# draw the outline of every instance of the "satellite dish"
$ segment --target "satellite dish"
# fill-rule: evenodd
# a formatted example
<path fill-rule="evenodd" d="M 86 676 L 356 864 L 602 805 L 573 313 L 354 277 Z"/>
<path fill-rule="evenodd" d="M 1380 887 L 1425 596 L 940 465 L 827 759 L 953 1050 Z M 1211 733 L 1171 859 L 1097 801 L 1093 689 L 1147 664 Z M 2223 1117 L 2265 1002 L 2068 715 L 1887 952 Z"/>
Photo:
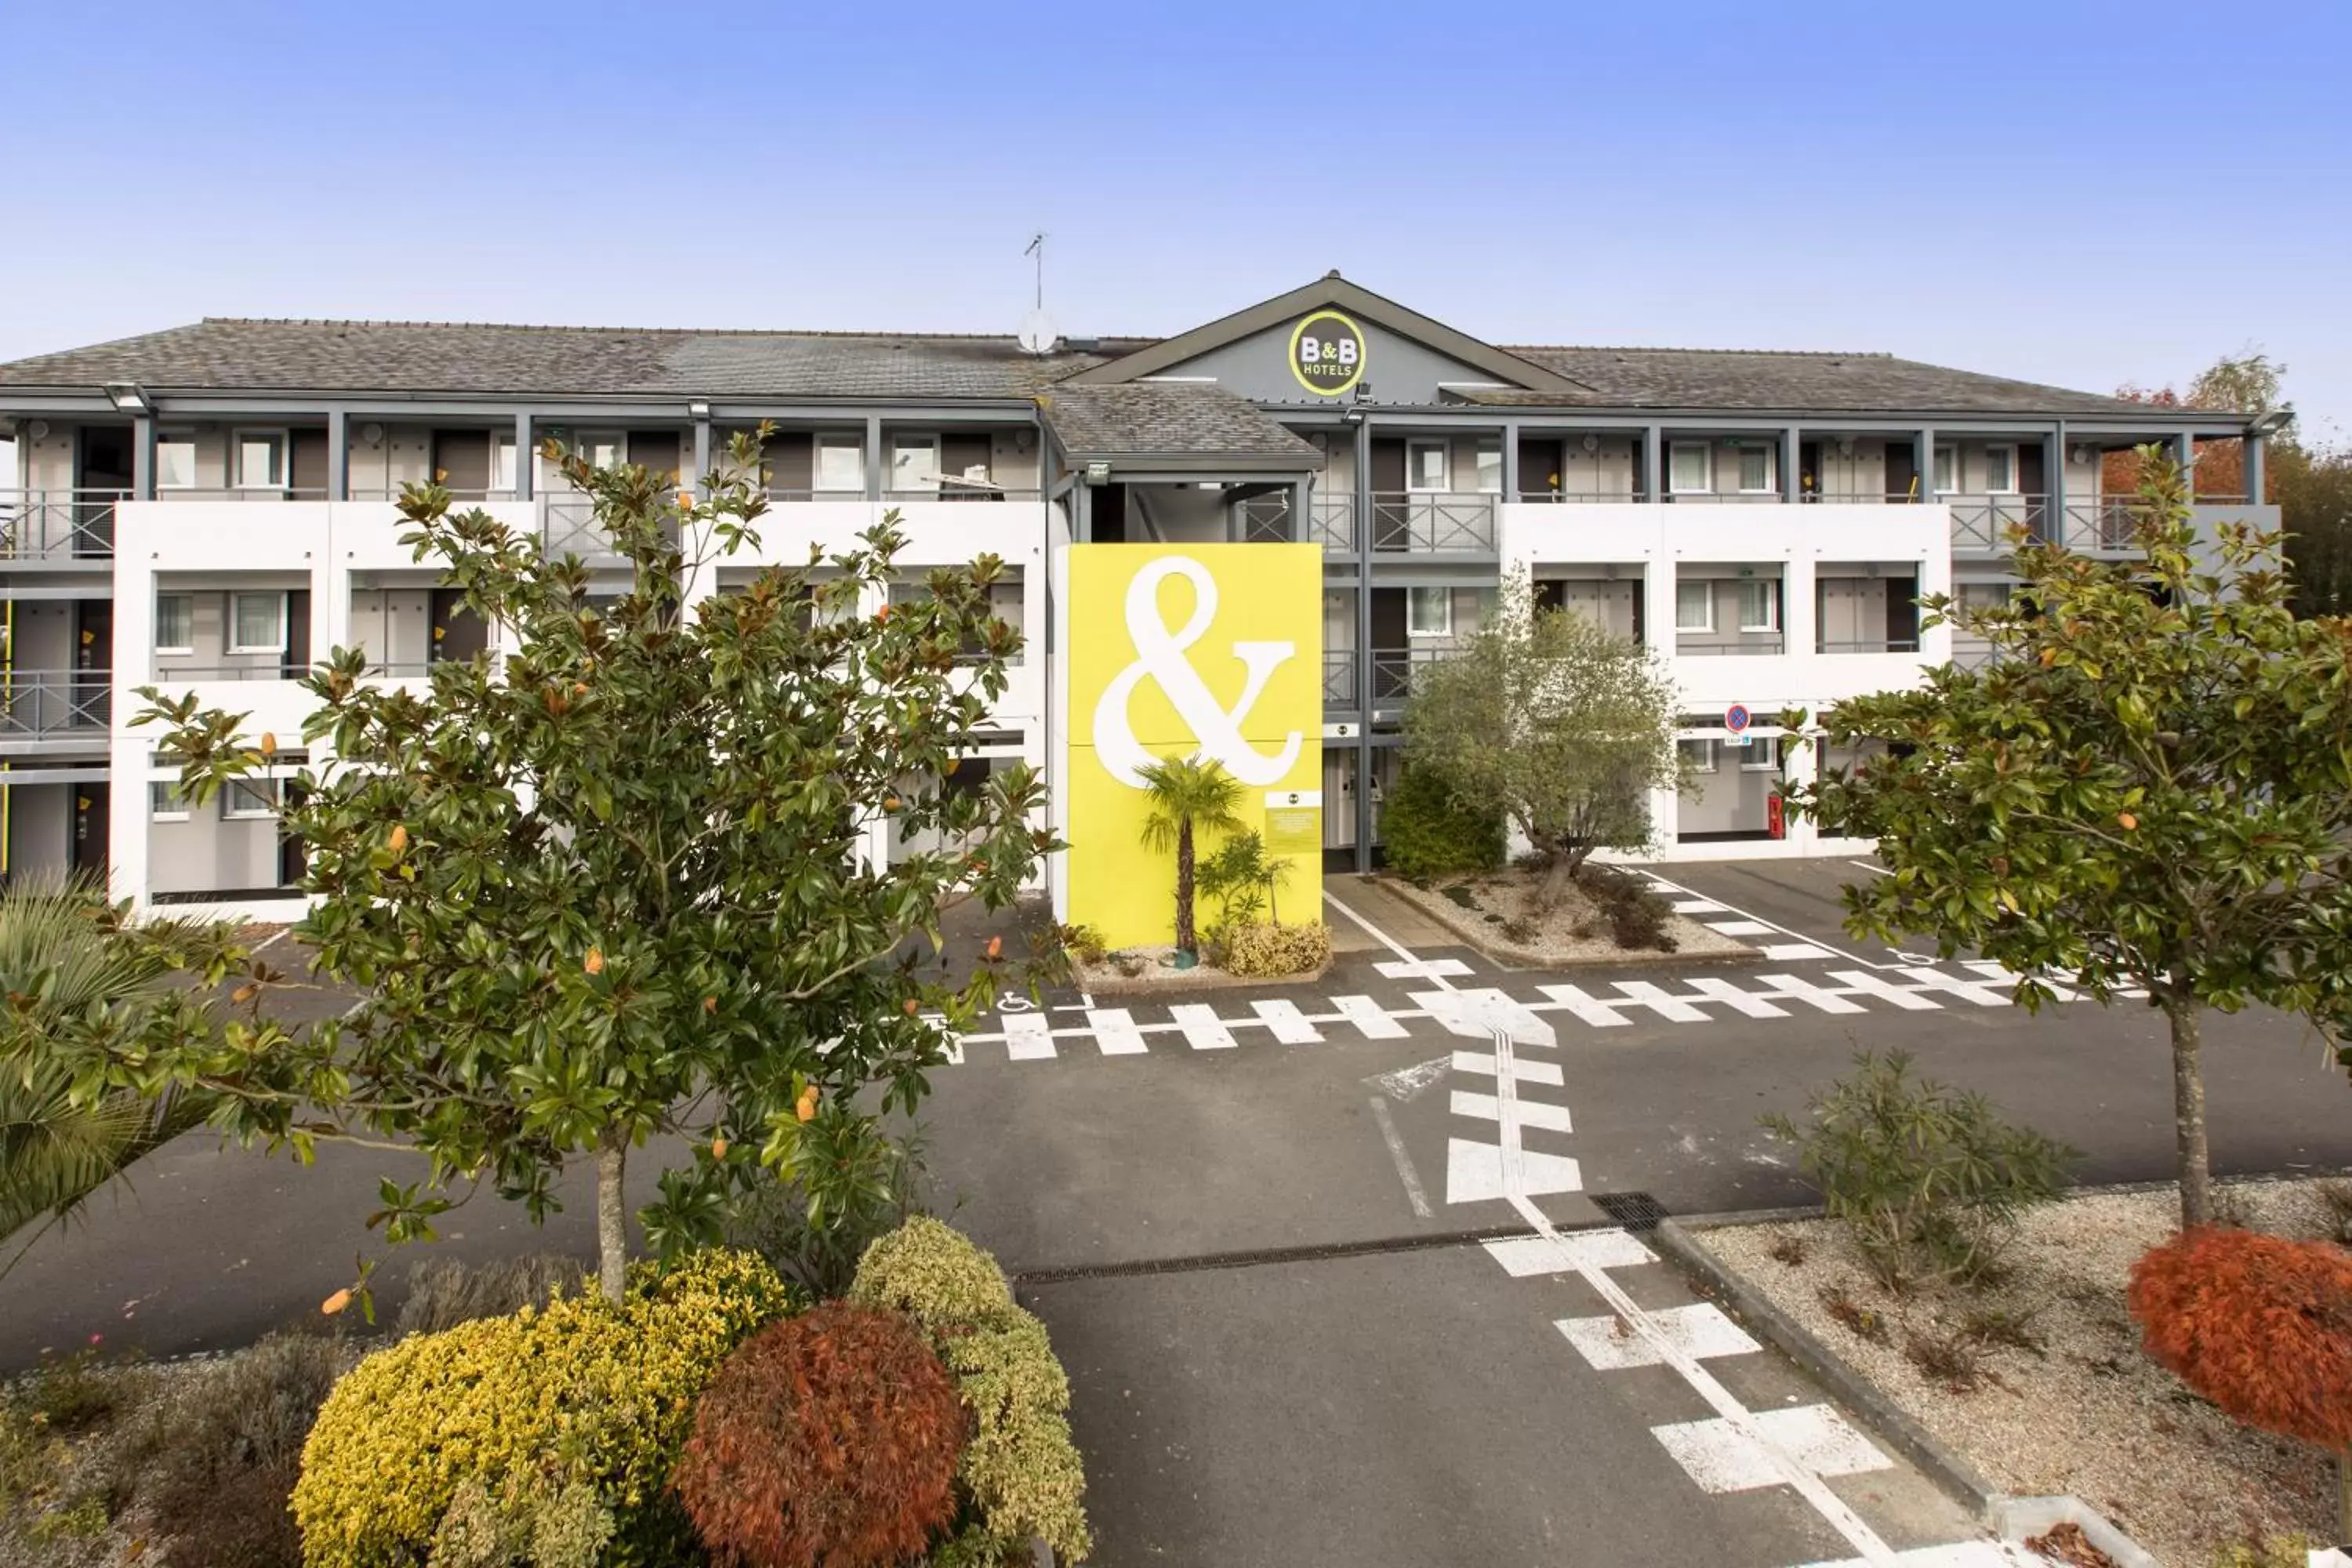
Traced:
<path fill-rule="evenodd" d="M 1034 309 L 1024 317 L 1017 332 L 1017 342 L 1025 352 L 1034 355 L 1047 353 L 1060 340 L 1059 331 L 1049 315 L 1042 309 Z"/>

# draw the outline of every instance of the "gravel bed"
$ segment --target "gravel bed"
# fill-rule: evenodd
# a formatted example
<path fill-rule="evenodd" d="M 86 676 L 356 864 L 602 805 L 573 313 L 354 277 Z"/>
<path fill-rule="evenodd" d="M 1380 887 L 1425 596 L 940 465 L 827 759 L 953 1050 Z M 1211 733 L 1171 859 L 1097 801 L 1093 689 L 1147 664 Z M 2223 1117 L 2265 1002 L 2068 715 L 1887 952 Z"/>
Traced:
<path fill-rule="evenodd" d="M 1538 917 L 1532 905 L 1537 878 L 1513 868 L 1493 873 L 1439 879 L 1426 890 L 1395 875 L 1383 876 L 1381 885 L 1480 949 L 1513 963 L 1546 967 L 1656 960 L 1669 956 L 1659 949 L 1622 950 L 1610 936 L 1607 919 L 1582 889 L 1572 886 L 1549 913 Z M 1663 929 L 1675 942 L 1674 958 L 1752 955 L 1748 944 L 1713 931 L 1686 916 L 1668 915 Z M 1510 941 L 1501 931 L 1504 921 L 1525 918 L 1535 924 L 1535 935 L 1527 941 Z M 1477 907 L 1465 908 L 1446 893 L 1447 888 L 1460 888 Z M 1578 935 L 1580 929 L 1592 929 L 1595 935 Z"/>
<path fill-rule="evenodd" d="M 1281 976 L 1241 976 L 1202 962 L 1182 970 L 1173 967 L 1172 961 L 1177 950 L 1171 945 L 1121 949 L 1108 954 L 1102 963 L 1094 963 L 1072 954 L 1072 981 L 1083 994 L 1107 995 L 1213 990 L 1249 986 L 1312 983 L 1328 970 L 1328 962 L 1311 970 Z M 1130 976 L 1117 965 L 1123 958 L 1141 966 Z"/>
<path fill-rule="evenodd" d="M 1891 1295 L 1877 1285 L 1839 1226 L 1826 1220 L 1719 1227 L 1701 1234 L 1706 1247 L 1884 1393 L 1998 1489 L 2020 1495 L 2073 1494 L 2091 1504 L 2170 1568 L 2207 1568 L 2225 1546 L 2297 1532 L 2321 1542 L 2332 1537 L 2336 1518 L 2334 1459 L 2317 1449 L 2239 1426 L 2144 1357 L 2123 1299 L 2131 1263 L 2178 1229 L 2178 1194 L 2168 1190 L 2079 1195 L 2028 1214 L 2020 1229 L 2003 1281 L 1981 1293 Z M 1923 1373 L 1904 1352 L 1909 1340 L 1953 1335 L 1973 1310 L 2002 1312 L 2042 1342 L 2042 1352 L 2000 1343 L 1981 1349 L 1981 1371 L 1972 1390 Z M 2304 1238 L 2336 1235 L 2319 1181 L 2231 1184 L 2221 1189 L 2226 1212 L 2251 1227 Z M 1841 1292 L 1853 1306 L 1878 1316 L 1885 1342 L 1874 1342 L 1829 1310 L 1823 1296 Z M 1772 1256 L 1793 1237 L 1804 1252 L 1794 1265 Z"/>

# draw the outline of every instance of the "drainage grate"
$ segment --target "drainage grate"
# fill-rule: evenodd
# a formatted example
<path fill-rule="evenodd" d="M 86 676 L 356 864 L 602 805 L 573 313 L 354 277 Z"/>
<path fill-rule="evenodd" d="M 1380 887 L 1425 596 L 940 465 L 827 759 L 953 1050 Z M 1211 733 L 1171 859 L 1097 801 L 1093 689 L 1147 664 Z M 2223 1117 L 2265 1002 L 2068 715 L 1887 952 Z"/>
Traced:
<path fill-rule="evenodd" d="M 1588 1194 L 1596 1206 L 1628 1232 L 1642 1233 L 1654 1231 L 1661 1221 L 1668 1217 L 1668 1212 L 1648 1192 L 1599 1193 Z"/>

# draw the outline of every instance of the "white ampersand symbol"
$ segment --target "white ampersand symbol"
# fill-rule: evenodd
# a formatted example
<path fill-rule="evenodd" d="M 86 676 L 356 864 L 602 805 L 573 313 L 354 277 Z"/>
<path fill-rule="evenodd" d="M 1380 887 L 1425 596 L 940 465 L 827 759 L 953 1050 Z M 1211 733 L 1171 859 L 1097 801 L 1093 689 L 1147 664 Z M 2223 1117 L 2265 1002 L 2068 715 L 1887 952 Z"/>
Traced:
<path fill-rule="evenodd" d="M 1251 710 L 1275 669 L 1296 653 L 1294 641 L 1234 642 L 1231 647 L 1248 674 L 1244 688 L 1232 711 L 1223 710 L 1184 654 L 1213 622 L 1219 597 L 1214 579 L 1197 562 L 1181 556 L 1155 561 L 1138 573 L 1128 588 L 1124 613 L 1139 658 L 1112 679 L 1100 697 L 1093 720 L 1097 757 L 1114 776 L 1132 787 L 1144 787 L 1139 770 L 1157 760 L 1136 738 L 1128 714 L 1135 689 L 1148 677 L 1155 681 L 1192 731 L 1202 754 L 1215 760 L 1243 784 L 1262 787 L 1278 784 L 1295 764 L 1303 745 L 1303 734 L 1294 730 L 1274 756 L 1259 753 L 1242 735 L 1239 725 Z M 1182 576 L 1194 589 L 1194 606 L 1184 626 L 1171 635 L 1157 603 L 1160 584 L 1170 576 Z"/>

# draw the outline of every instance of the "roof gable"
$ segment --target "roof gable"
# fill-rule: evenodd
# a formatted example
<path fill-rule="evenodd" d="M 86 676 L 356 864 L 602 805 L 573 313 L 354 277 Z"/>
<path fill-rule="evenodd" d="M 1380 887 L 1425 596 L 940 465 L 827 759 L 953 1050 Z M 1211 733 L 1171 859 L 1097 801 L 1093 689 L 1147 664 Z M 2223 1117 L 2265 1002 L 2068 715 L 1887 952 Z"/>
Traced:
<path fill-rule="evenodd" d="M 1231 363 L 1218 353 L 1257 340 L 1278 342 L 1286 355 L 1295 336 L 1318 311 L 1336 311 L 1350 324 L 1381 331 L 1419 351 L 1415 357 L 1433 372 L 1454 366 L 1457 380 L 1474 380 L 1513 389 L 1573 396 L 1587 390 L 1559 372 L 1488 344 L 1342 279 L 1336 270 L 1311 283 L 1069 376 L 1072 384 L 1108 384 L 1162 375 L 1180 376 L 1187 369 Z M 1326 402 L 1332 395 L 1298 378 L 1277 395 L 1284 401 Z M 1380 372 L 1367 363 L 1365 379 L 1378 381 Z M 1235 387 L 1247 396 L 1253 388 Z"/>

